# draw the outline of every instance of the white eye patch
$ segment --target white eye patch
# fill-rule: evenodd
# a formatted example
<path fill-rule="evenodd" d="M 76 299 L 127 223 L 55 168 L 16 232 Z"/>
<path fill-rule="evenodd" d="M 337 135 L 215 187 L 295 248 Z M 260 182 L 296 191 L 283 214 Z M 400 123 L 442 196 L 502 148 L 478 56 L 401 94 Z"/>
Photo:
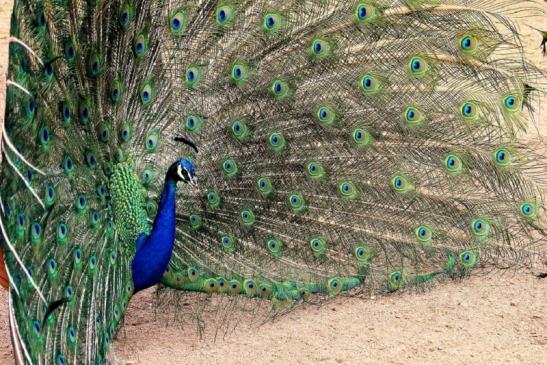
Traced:
<path fill-rule="evenodd" d="M 189 181 L 191 185 L 196 186 L 197 186 L 197 177 L 192 175 L 191 173 L 186 170 L 185 170 L 188 175 L 188 181 Z"/>
<path fill-rule="evenodd" d="M 177 167 L 177 175 L 183 180 L 185 180 L 185 178 L 182 171 L 182 168 L 179 164 Z"/>
<path fill-rule="evenodd" d="M 187 181 L 194 186 L 197 185 L 197 178 L 192 176 L 190 172 L 185 168 L 179 165 L 177 167 L 177 173 L 179 177 L 183 180 Z"/>

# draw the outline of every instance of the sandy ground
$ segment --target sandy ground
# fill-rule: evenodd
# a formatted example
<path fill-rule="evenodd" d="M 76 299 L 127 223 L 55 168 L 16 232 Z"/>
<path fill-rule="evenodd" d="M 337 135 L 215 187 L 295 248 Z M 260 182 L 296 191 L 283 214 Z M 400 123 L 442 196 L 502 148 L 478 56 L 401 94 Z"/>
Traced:
<path fill-rule="evenodd" d="M 412 290 L 384 297 L 359 296 L 350 298 L 339 298 L 321 306 L 304 306 L 283 317 L 259 326 L 252 323 L 257 314 L 233 315 L 224 320 L 216 319 L 215 305 L 203 313 L 207 326 L 204 333 L 199 332 L 193 313 L 196 296 L 191 294 L 182 298 L 180 311 L 154 310 L 154 289 L 135 295 L 131 302 L 124 327 L 120 332 L 111 353 L 112 362 L 119 364 L 336 364 L 547 364 L 547 279 L 539 279 L 530 271 L 508 272 L 496 271 L 462 281 L 444 283 L 419 292 Z M 0 364 L 13 365 L 7 322 L 7 292 L 0 290 Z M 0 85 L 2 85 L 7 61 L 6 48 L 11 0 L 0 0 Z M 541 67 L 547 70 L 547 58 L 542 58 L 539 51 L 540 34 L 527 27 L 521 27 L 528 57 Z M 237 322 L 236 330 L 224 335 L 223 331 L 216 336 L 212 329 Z M 539 130 L 547 131 L 546 107 L 540 107 Z M 538 28 L 547 28 L 547 16 L 530 24 Z M 0 86 L 0 116 L 3 116 L 3 88 Z M 252 306 L 252 302 L 243 299 L 243 305 Z"/>

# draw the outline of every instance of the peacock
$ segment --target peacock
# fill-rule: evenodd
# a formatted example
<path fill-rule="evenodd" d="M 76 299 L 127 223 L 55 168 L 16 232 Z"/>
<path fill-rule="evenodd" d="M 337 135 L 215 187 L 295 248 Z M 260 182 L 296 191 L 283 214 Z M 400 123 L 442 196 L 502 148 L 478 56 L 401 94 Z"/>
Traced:
<path fill-rule="evenodd" d="M 0 227 L 10 293 L 10 313 L 16 352 L 24 364 L 103 364 L 133 294 L 155 285 L 225 298 L 247 297 L 271 303 L 272 311 L 287 311 L 299 304 L 358 290 L 383 293 L 469 275 L 480 267 L 513 267 L 546 261 L 546 231 L 542 222 L 547 165 L 536 144 L 523 139 L 533 119 L 533 100 L 545 90 L 545 74 L 525 60 L 514 18 L 546 13 L 527 1 L 441 0 L 193 0 L 15 0 L 12 14 L 0 194 Z"/>

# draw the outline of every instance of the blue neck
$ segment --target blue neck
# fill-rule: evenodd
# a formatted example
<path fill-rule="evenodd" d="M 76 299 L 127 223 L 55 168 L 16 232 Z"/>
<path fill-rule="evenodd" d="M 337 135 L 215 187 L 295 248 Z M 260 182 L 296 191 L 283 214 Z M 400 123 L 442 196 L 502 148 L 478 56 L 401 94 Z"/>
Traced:
<path fill-rule="evenodd" d="M 136 254 L 132 263 L 132 276 L 134 284 L 135 292 L 152 286 L 159 282 L 165 271 L 170 260 L 174 244 L 176 223 L 175 213 L 176 211 L 176 181 L 167 175 L 165 181 L 161 197 L 157 215 L 154 221 L 152 230 L 150 235 L 141 234 L 136 242 Z"/>

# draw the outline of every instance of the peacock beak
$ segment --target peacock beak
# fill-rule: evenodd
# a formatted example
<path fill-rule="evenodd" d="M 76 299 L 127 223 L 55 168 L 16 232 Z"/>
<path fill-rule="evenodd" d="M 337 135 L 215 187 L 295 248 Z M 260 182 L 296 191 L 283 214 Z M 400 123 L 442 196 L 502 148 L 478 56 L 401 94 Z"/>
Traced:
<path fill-rule="evenodd" d="M 190 180 L 189 182 L 191 186 L 195 189 L 199 188 L 198 187 L 198 183 L 197 178 L 196 176 L 190 176 Z"/>

